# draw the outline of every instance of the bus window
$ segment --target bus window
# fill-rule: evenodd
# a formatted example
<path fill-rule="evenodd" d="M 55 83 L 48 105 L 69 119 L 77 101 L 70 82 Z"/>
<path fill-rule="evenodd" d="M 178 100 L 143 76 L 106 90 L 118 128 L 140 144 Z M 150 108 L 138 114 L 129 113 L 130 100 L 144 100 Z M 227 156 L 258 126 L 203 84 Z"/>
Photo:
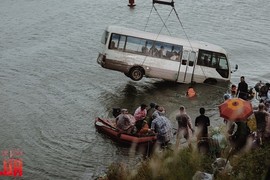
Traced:
<path fill-rule="evenodd" d="M 156 46 L 156 43 L 153 42 L 152 45 L 149 50 L 149 55 L 152 56 L 157 56 L 158 52 L 158 50 Z"/>
<path fill-rule="evenodd" d="M 212 60 L 211 58 L 212 67 L 217 68 L 218 68 L 219 58 L 219 54 L 217 53 L 213 53 Z"/>
<path fill-rule="evenodd" d="M 197 63 L 199 65 L 205 66 L 212 67 L 211 61 L 212 53 L 212 52 L 201 50 L 199 50 L 199 57 Z"/>
<path fill-rule="evenodd" d="M 142 42 L 145 42 L 144 46 L 142 48 L 142 53 L 147 56 L 148 56 L 150 52 L 150 48 L 152 47 L 153 43 L 153 41 L 149 40 L 142 40 Z"/>
<path fill-rule="evenodd" d="M 162 57 L 168 59 L 170 59 L 171 54 L 170 53 L 172 49 L 173 44 L 172 46 L 172 44 L 164 43 L 163 42 L 163 46 L 162 44 L 163 48 Z"/>
<path fill-rule="evenodd" d="M 183 49 L 183 46 L 175 45 L 174 48 L 175 46 L 174 52 L 176 52 L 178 54 L 179 58 L 180 59 L 181 59 L 183 52 L 182 53 Z"/>
<path fill-rule="evenodd" d="M 221 54 L 220 56 L 219 65 L 217 69 L 217 72 L 224 78 L 228 78 L 229 76 L 229 72 L 230 74 L 229 69 L 228 62 L 225 56 L 226 55 Z"/>
<path fill-rule="evenodd" d="M 196 52 L 192 51 L 191 52 L 189 56 L 189 66 L 193 66 L 194 64 L 194 62 L 196 58 Z"/>
<path fill-rule="evenodd" d="M 120 37 L 120 35 L 116 34 L 112 34 L 111 39 L 109 46 L 109 49 L 117 49 L 118 42 Z"/>
<path fill-rule="evenodd" d="M 190 51 L 185 50 L 183 51 L 182 60 L 188 60 L 189 52 Z"/>
<path fill-rule="evenodd" d="M 102 36 L 101 41 L 102 44 L 106 44 L 108 38 L 108 34 L 110 34 L 106 31 L 105 30 Z"/>
<path fill-rule="evenodd" d="M 203 65 L 203 57 L 200 53 L 197 61 L 197 65 Z"/>
<path fill-rule="evenodd" d="M 145 43 L 145 40 L 143 40 L 143 43 L 141 39 L 132 37 L 127 37 L 127 41 L 125 51 L 134 53 L 138 53 L 141 52 L 142 48 Z"/>
<path fill-rule="evenodd" d="M 229 68 L 228 69 L 228 64 L 227 60 L 225 56 L 220 56 L 219 67 L 219 69 L 228 70 Z"/>
<path fill-rule="evenodd" d="M 164 47 L 163 43 L 157 41 L 156 40 L 155 45 L 153 48 L 153 56 L 157 57 L 162 58 L 164 53 Z"/>
<path fill-rule="evenodd" d="M 148 46 L 148 42 L 145 40 L 141 39 L 141 43 L 143 46 L 142 45 L 141 50 L 142 54 L 147 55 L 148 55 L 149 51 L 149 48 L 146 46 Z"/>
<path fill-rule="evenodd" d="M 120 50 L 124 50 L 125 49 L 126 39 L 127 39 L 126 36 L 122 35 L 121 35 L 118 45 L 118 49 Z"/>

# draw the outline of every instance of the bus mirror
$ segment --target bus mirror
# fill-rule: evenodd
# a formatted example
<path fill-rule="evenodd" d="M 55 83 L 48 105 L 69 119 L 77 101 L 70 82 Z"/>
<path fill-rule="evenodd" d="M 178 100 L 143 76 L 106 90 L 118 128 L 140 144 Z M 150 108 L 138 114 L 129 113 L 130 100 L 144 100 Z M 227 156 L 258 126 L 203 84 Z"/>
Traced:
<path fill-rule="evenodd" d="M 238 65 L 236 63 L 235 68 L 233 71 L 230 72 L 232 73 L 237 71 L 238 69 Z"/>

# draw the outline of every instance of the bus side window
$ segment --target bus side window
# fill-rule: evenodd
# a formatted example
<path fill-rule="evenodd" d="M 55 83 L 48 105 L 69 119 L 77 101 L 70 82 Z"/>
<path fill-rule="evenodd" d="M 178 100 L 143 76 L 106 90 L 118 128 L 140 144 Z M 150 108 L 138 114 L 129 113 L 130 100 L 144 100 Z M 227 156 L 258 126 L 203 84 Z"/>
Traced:
<path fill-rule="evenodd" d="M 145 41 L 144 43 L 144 47 L 143 45 L 141 49 L 142 54 L 148 55 L 149 53 L 149 49 L 147 48 L 148 42 L 144 40 L 141 40 L 142 42 Z"/>
<path fill-rule="evenodd" d="M 201 55 L 200 58 L 198 58 L 197 64 L 199 65 L 203 65 L 203 57 Z"/>
<path fill-rule="evenodd" d="M 218 68 L 218 64 L 219 58 L 217 53 L 214 53 L 212 59 L 212 67 L 214 68 Z"/>
<path fill-rule="evenodd" d="M 111 39 L 109 45 L 109 49 L 117 49 L 119 40 L 120 39 L 120 35 L 118 34 L 112 34 Z"/>
<path fill-rule="evenodd" d="M 110 43 L 110 49 L 116 49 L 115 43 L 116 42 L 112 41 Z"/>
<path fill-rule="evenodd" d="M 194 64 L 194 62 L 196 58 L 196 52 L 192 51 L 191 50 L 189 57 L 189 66 L 193 66 Z"/>
<path fill-rule="evenodd" d="M 203 62 L 204 66 L 209 66 L 208 56 L 206 55 L 204 55 L 204 57 Z"/>

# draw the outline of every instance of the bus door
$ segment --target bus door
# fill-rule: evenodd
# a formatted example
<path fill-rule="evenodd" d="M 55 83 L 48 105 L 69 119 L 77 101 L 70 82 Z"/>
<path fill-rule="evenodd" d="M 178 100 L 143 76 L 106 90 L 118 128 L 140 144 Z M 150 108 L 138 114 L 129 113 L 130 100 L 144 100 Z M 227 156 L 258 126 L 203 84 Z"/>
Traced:
<path fill-rule="evenodd" d="M 196 52 L 194 51 L 184 50 L 183 53 L 181 62 L 179 70 L 177 82 L 187 83 L 191 83 L 193 76 L 194 69 L 196 57 Z"/>

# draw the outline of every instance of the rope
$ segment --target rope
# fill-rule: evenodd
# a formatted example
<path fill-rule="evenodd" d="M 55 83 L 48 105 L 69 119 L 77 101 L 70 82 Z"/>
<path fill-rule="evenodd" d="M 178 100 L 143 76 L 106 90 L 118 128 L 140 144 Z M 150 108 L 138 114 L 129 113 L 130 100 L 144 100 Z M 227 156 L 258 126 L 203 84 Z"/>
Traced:
<path fill-rule="evenodd" d="M 177 12 L 176 11 L 174 7 L 171 9 L 173 9 L 181 26 L 186 37 L 189 43 L 192 50 L 193 50 L 193 48 L 190 41 L 188 35 L 187 37 L 187 33 L 186 33 L 182 23 Z"/>
<path fill-rule="evenodd" d="M 153 8 L 153 5 L 152 8 L 150 11 L 150 13 L 147 19 L 147 20 L 144 30 L 145 31 L 149 21 Z"/>
<path fill-rule="evenodd" d="M 194 51 L 193 47 L 192 46 L 189 38 L 184 28 L 183 23 L 182 23 L 178 14 L 173 4 L 172 6 L 171 4 L 172 8 L 166 20 L 164 21 L 154 5 L 156 3 L 153 3 L 152 8 L 149 15 L 147 19 L 147 22 L 144 29 L 144 32 L 149 22 L 150 17 L 151 13 L 152 15 L 153 7 L 159 17 L 163 24 L 163 25 L 160 30 L 156 38 L 157 39 L 161 32 L 164 27 L 165 27 L 171 37 L 171 34 L 166 24 L 166 23 L 168 20 L 172 12 L 173 11 L 174 11 L 179 22 L 182 28 L 186 38 L 187 39 L 192 51 Z M 194 74 L 194 72 L 195 68 L 193 67 L 193 73 L 192 71 L 191 83 L 193 82 Z M 181 64 L 181 60 L 180 63 L 180 64 L 177 76 L 179 76 Z M 147 57 L 148 56 L 146 56 L 143 61 L 142 64 L 143 65 Z M 194 65 L 192 65 L 195 66 L 195 63 L 197 63 L 196 59 L 194 63 Z M 203 69 L 203 73 L 206 78 L 205 73 Z M 173 0 L 172 1 L 173 3 Z"/>
<path fill-rule="evenodd" d="M 157 13 L 159 17 L 163 23 L 163 25 L 160 30 L 155 40 L 156 41 L 161 32 L 163 28 L 163 27 L 167 27 L 166 28 L 170 36 L 171 36 L 171 34 L 167 26 L 166 26 L 166 22 L 167 22 L 173 10 L 173 9 L 171 10 L 165 22 L 164 22 L 162 18 L 158 12 L 154 4 L 153 4 L 152 8 L 147 19 L 147 20 L 144 30 L 145 31 L 147 26 L 149 22 L 150 17 L 152 13 L 152 12 L 154 8 Z M 142 63 L 142 65 L 143 65 L 147 57 L 146 55 Z"/>
<path fill-rule="evenodd" d="M 167 26 L 166 27 L 166 23 L 169 17 L 173 10 L 174 9 L 172 9 L 167 18 L 165 22 L 164 22 L 162 18 L 158 12 L 155 6 L 153 5 L 154 8 L 157 13 L 163 24 L 162 29 L 161 27 L 160 33 L 159 31 L 157 38 L 159 36 L 164 26 L 166 28 L 170 36 L 171 36 L 171 34 Z"/>
<path fill-rule="evenodd" d="M 186 32 L 185 31 L 185 30 L 181 21 L 177 12 L 173 6 L 172 10 L 173 9 L 180 24 L 187 39 L 192 50 L 193 51 L 194 51 L 189 38 Z M 194 67 L 193 68 L 191 80 L 191 84 L 193 82 L 194 74 L 195 67 Z M 193 65 L 193 66 L 195 66 L 195 63 L 197 63 L 196 59 Z M 205 76 L 204 70 L 203 73 Z"/>
<path fill-rule="evenodd" d="M 146 24 L 144 28 L 144 30 L 145 32 L 146 28 L 148 25 L 149 20 L 152 13 L 152 11 L 154 7 L 152 5 L 152 9 L 151 9 L 148 17 L 147 20 Z M 143 61 L 141 65 L 143 65 L 145 61 L 148 56 L 149 55 L 145 56 Z"/>

